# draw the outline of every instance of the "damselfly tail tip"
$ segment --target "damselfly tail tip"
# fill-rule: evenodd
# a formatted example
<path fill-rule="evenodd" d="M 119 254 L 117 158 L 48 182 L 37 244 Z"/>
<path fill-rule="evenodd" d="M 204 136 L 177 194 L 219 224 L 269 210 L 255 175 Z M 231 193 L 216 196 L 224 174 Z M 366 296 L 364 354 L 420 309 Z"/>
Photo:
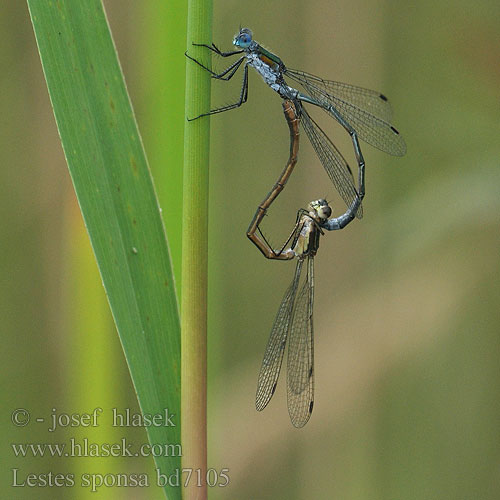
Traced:
<path fill-rule="evenodd" d="M 385 95 L 381 94 L 379 96 L 382 100 L 387 102 L 388 100 L 388 99 Z"/>

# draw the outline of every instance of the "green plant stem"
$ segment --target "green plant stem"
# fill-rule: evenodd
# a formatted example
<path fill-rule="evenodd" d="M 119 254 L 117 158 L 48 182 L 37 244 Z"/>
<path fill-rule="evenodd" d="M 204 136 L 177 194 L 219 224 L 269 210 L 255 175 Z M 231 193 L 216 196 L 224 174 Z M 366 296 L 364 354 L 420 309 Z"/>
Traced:
<path fill-rule="evenodd" d="M 184 149 L 182 258 L 181 335 L 181 432 L 183 448 L 183 468 L 200 469 L 203 486 L 198 488 L 194 476 L 184 491 L 185 500 L 207 498 L 205 479 L 207 464 L 206 391 L 207 353 L 207 292 L 208 210 L 209 118 L 201 119 L 186 123 Z M 187 47 L 189 52 L 206 64 L 210 64 L 210 53 L 206 49 L 191 46 L 192 42 L 211 43 L 212 0 L 189 0 L 188 7 Z M 188 62 L 186 66 L 186 117 L 194 117 L 209 109 L 210 97 L 210 75 L 198 66 Z"/>

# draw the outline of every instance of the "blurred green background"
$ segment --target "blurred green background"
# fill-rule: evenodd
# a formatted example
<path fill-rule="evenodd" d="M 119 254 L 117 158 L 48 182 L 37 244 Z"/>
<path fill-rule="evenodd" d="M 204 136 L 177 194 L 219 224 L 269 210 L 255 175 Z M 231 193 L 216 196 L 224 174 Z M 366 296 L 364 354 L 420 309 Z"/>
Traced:
<path fill-rule="evenodd" d="M 294 430 L 288 419 L 283 380 L 270 406 L 261 414 L 254 410 L 256 379 L 272 322 L 295 265 L 266 261 L 246 239 L 245 231 L 256 207 L 280 172 L 288 155 L 288 134 L 278 97 L 251 71 L 248 103 L 242 109 L 213 117 L 210 182 L 209 417 L 209 467 L 229 469 L 230 486 L 211 491 L 211 498 L 247 500 L 347 499 L 352 500 L 500 499 L 500 71 L 500 3 L 490 0 L 476 2 L 408 1 L 269 2 L 266 6 L 227 0 L 215 3 L 213 41 L 226 50 L 240 25 L 252 27 L 256 39 L 280 55 L 288 66 L 385 92 L 394 104 L 395 124 L 407 140 L 408 156 L 394 159 L 366 145 L 367 189 L 364 218 L 340 232 L 325 235 L 316 262 L 316 403 L 312 418 L 303 430 Z M 13 469 L 19 469 L 20 482 L 27 473 L 59 472 L 92 473 L 146 472 L 154 479 L 153 460 L 15 458 L 10 443 L 64 442 L 71 436 L 112 443 L 126 436 L 133 443 L 145 442 L 145 433 L 102 426 L 96 429 L 63 429 L 52 434 L 40 423 L 17 429 L 10 421 L 13 409 L 28 408 L 33 418 L 50 415 L 54 407 L 61 412 L 90 412 L 95 408 L 138 408 L 69 178 L 50 105 L 25 1 L 4 2 L 0 22 L 0 56 L 4 70 L 0 79 L 2 178 L 1 296 L 2 318 L 2 466 L 1 498 L 96 498 L 87 488 L 12 488 Z M 183 91 L 186 5 L 181 2 L 106 0 L 105 5 L 159 194 L 177 274 L 180 268 L 180 192 L 183 138 Z M 291 227 L 298 208 L 321 196 L 333 200 L 336 215 L 344 210 L 306 139 L 302 140 L 298 168 L 266 220 L 265 231 L 277 244 Z M 163 498 L 157 488 L 100 488 L 100 498 Z M 237 78 L 228 84 L 213 83 L 213 106 L 230 102 L 240 92 Z M 342 128 L 314 113 L 353 164 L 350 142 Z"/>

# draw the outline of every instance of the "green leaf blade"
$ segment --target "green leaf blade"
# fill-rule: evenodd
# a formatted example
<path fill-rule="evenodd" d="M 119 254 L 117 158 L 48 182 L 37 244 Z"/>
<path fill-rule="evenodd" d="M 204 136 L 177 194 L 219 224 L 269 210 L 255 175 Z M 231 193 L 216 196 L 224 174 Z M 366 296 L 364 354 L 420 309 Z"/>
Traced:
<path fill-rule="evenodd" d="M 100 0 L 72 1 L 68 0 L 50 1 L 28 0 L 30 11 L 55 117 L 74 186 L 141 406 L 143 413 L 157 414 L 168 408 L 177 426 L 151 427 L 147 429 L 151 443 L 180 444 L 180 327 L 174 280 L 165 234 L 149 169 L 103 9 Z M 157 464 L 165 474 L 180 468 L 180 457 L 158 457 Z M 169 488 L 169 498 L 180 498 L 180 490 Z"/>

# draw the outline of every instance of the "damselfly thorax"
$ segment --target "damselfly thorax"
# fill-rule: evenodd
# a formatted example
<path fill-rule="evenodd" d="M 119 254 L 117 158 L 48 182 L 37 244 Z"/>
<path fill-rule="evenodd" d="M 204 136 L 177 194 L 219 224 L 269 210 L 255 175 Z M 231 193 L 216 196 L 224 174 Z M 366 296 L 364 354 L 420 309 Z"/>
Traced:
<path fill-rule="evenodd" d="M 291 247 L 297 258 L 303 259 L 307 256 L 314 257 L 316 254 L 319 247 L 319 241 L 320 237 L 323 233 L 317 221 L 312 218 L 310 214 L 304 214 L 299 221 L 299 226 L 297 238 L 295 244 Z"/>
<path fill-rule="evenodd" d="M 214 79 L 228 81 L 235 75 L 239 68 L 243 66 L 243 79 L 238 101 L 219 108 L 213 109 L 192 119 L 219 113 L 239 107 L 248 100 L 248 66 L 253 67 L 261 76 L 267 85 L 280 95 L 282 99 L 292 101 L 306 133 L 323 166 L 348 208 L 359 198 L 351 169 L 344 157 L 313 118 L 309 114 L 307 106 L 312 106 L 323 110 L 344 128 L 351 138 L 358 169 L 364 168 L 365 163 L 358 139 L 364 140 L 375 147 L 392 155 L 401 156 L 406 153 L 406 145 L 398 130 L 391 125 L 392 111 L 386 96 L 382 93 L 340 82 L 324 79 L 306 72 L 287 67 L 280 58 L 255 41 L 251 30 L 243 27 L 232 41 L 236 50 L 222 52 L 213 44 L 192 44 L 204 47 L 221 57 L 229 57 L 239 55 L 239 58 L 219 74 L 186 53 L 186 56 L 210 73 Z M 304 92 L 298 90 L 289 85 L 286 80 L 295 82 L 303 88 Z M 355 214 L 358 218 L 362 218 L 362 207 L 360 204 Z"/>

